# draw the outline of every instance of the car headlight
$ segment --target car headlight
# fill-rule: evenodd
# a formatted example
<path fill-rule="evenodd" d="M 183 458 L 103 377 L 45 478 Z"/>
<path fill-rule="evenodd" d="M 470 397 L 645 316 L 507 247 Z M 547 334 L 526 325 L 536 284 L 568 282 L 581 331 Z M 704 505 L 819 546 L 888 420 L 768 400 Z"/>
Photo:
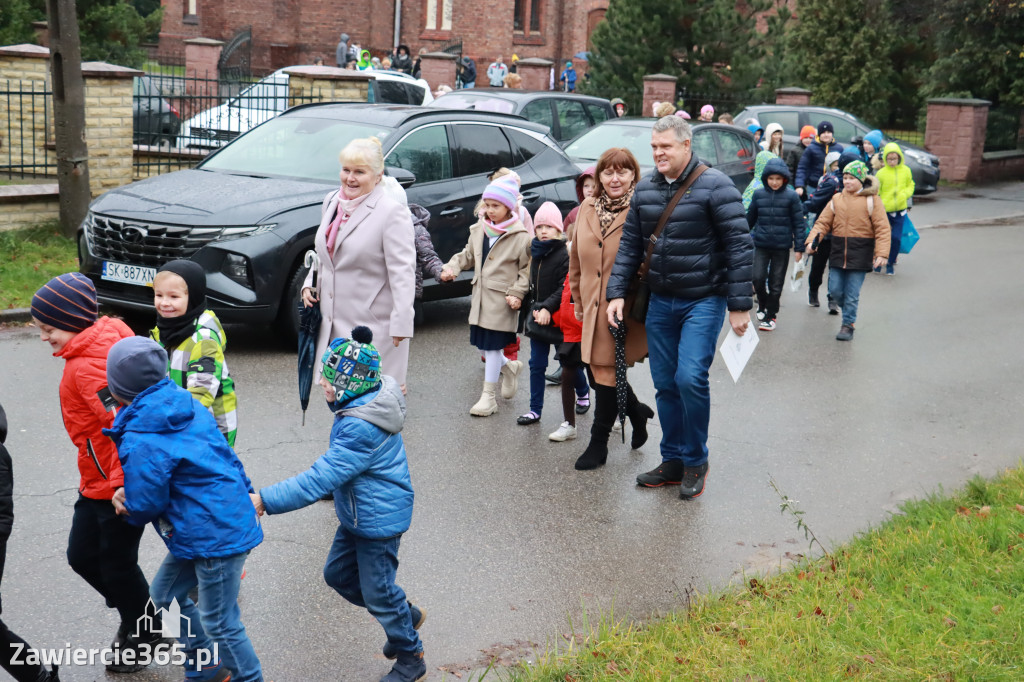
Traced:
<path fill-rule="evenodd" d="M 918 163 L 925 166 L 933 166 L 931 156 L 926 153 L 916 150 L 908 149 L 904 151 L 904 155 Z"/>
<path fill-rule="evenodd" d="M 248 236 L 252 236 L 268 232 L 274 229 L 278 225 L 274 224 L 265 224 L 265 225 L 230 227 L 224 227 L 220 235 L 216 241 L 221 242 Z"/>

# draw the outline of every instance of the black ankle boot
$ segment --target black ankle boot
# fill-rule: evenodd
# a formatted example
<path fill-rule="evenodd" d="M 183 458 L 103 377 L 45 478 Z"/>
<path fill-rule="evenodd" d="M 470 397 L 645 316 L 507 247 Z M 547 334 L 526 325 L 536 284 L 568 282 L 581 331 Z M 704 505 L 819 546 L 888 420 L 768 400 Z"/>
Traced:
<path fill-rule="evenodd" d="M 597 423 L 596 420 L 591 429 L 591 440 L 583 453 L 577 460 L 574 466 L 576 470 L 591 470 L 606 464 L 608 452 L 608 441 L 611 429 L 610 425 Z"/>
<path fill-rule="evenodd" d="M 55 664 L 49 673 L 44 670 L 40 672 L 37 682 L 60 682 L 58 674 L 58 668 Z"/>
<path fill-rule="evenodd" d="M 627 404 L 627 413 L 632 429 L 631 444 L 631 448 L 635 450 L 643 446 L 648 441 L 647 420 L 654 418 L 654 412 L 651 407 L 641 402 L 637 399 L 630 385 L 628 389 Z"/>

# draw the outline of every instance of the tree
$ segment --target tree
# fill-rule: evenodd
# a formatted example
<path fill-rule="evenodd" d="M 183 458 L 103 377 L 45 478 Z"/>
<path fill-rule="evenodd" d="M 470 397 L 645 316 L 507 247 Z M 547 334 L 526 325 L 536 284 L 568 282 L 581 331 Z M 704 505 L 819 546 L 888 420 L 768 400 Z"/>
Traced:
<path fill-rule="evenodd" d="M 4 0 L 0 5 L 0 45 L 8 45 L 28 43 L 34 43 L 36 39 L 36 34 L 31 22 L 46 19 L 45 8 L 42 0 Z"/>
<path fill-rule="evenodd" d="M 145 16 L 141 15 L 135 4 L 121 0 L 78 0 L 77 7 L 81 33 L 83 60 L 105 61 L 110 63 L 138 68 L 145 62 L 147 55 L 141 45 L 150 36 L 159 31 L 162 18 L 162 9 L 155 9 Z M 144 8 L 148 6 L 144 3 L 139 5 Z"/>

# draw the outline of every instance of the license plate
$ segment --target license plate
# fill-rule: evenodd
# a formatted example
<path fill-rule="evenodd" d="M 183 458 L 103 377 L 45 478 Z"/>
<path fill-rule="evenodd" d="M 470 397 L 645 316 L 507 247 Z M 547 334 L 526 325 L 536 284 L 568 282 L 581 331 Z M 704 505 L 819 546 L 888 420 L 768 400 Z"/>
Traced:
<path fill-rule="evenodd" d="M 139 266 L 109 261 L 104 261 L 101 278 L 104 280 L 113 281 L 143 286 L 151 287 L 156 273 L 156 268 Z"/>

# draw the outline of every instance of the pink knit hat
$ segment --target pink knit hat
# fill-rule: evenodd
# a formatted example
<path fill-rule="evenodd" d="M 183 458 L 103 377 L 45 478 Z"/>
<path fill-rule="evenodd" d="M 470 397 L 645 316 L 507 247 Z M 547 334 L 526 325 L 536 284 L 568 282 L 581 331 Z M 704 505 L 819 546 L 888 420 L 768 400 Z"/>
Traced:
<path fill-rule="evenodd" d="M 482 195 L 482 199 L 490 199 L 498 202 L 506 206 L 516 216 L 518 209 L 519 185 L 515 177 L 511 175 L 505 175 L 494 180 L 487 186 Z"/>
<path fill-rule="evenodd" d="M 555 228 L 561 233 L 563 230 L 563 219 L 560 210 L 553 202 L 547 201 L 540 206 L 534 216 L 534 225 L 535 229 L 543 225 L 549 226 Z"/>
<path fill-rule="evenodd" d="M 714 107 L 710 104 L 706 104 L 701 108 L 700 112 L 702 115 L 706 113 L 714 113 Z"/>

